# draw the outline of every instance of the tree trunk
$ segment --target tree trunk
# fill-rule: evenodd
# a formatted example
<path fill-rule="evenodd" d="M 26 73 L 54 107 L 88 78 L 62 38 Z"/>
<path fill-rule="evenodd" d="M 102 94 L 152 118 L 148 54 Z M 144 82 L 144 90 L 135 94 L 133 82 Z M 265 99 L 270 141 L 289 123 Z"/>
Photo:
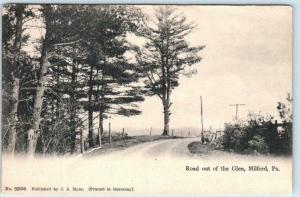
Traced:
<path fill-rule="evenodd" d="M 70 126 L 71 132 L 70 136 L 71 134 L 71 146 L 70 148 L 71 154 L 75 152 L 76 150 L 76 130 L 75 123 L 76 125 L 75 118 L 76 115 L 74 114 L 76 113 L 75 109 L 71 109 L 72 111 L 71 110 L 70 121 L 71 125 Z"/>
<path fill-rule="evenodd" d="M 73 62 L 72 69 L 72 75 L 71 79 L 72 85 L 71 83 L 72 89 L 72 91 L 70 95 L 70 103 L 74 106 L 71 106 L 70 122 L 71 134 L 71 153 L 74 153 L 76 149 L 76 125 L 75 127 L 76 121 L 75 123 L 76 111 L 75 103 L 76 101 L 75 97 L 76 85 L 75 87 L 76 81 L 76 79 L 75 66 Z"/>
<path fill-rule="evenodd" d="M 16 74 L 12 72 L 13 88 L 13 104 L 11 113 L 12 121 L 12 125 L 10 129 L 9 128 L 8 145 L 7 150 L 8 152 L 13 154 L 15 150 L 17 134 L 16 127 L 16 125 L 18 121 L 18 117 L 17 113 L 18 109 L 19 97 L 20 79 L 14 75 Z M 23 14 L 25 10 L 25 6 L 23 5 L 16 5 L 16 9 L 15 13 L 16 17 L 15 38 L 13 45 L 14 54 L 13 63 L 12 61 L 13 66 L 13 70 L 19 71 L 18 67 L 21 49 L 22 35 L 23 15 Z"/>
<path fill-rule="evenodd" d="M 94 110 L 90 109 L 88 111 L 88 140 L 90 149 L 92 147 L 94 147 L 93 132 L 93 111 Z"/>
<path fill-rule="evenodd" d="M 98 144 L 100 148 L 102 145 L 102 138 L 100 130 L 100 128 L 98 128 Z"/>
<path fill-rule="evenodd" d="M 93 68 L 91 64 L 90 69 L 89 84 L 90 88 L 89 86 L 88 105 L 88 137 L 89 146 L 90 148 L 94 146 L 93 133 L 93 113 L 92 98 L 93 82 L 92 84 L 93 76 Z"/>
<path fill-rule="evenodd" d="M 17 134 L 16 127 L 18 120 L 17 112 L 18 108 L 19 92 L 19 86 L 20 80 L 17 78 L 14 79 L 13 95 L 14 101 L 11 113 L 12 119 L 13 119 L 8 138 L 8 145 L 7 150 L 8 152 L 13 154 L 15 150 Z"/>
<path fill-rule="evenodd" d="M 27 150 L 29 156 L 33 156 L 35 154 L 37 141 L 39 134 L 39 126 L 41 117 L 40 117 L 42 109 L 43 100 L 43 96 L 45 91 L 46 76 L 47 70 L 50 64 L 49 65 L 48 58 L 48 45 L 47 36 L 48 38 L 47 31 L 43 43 L 41 57 L 41 65 L 39 77 L 40 77 L 36 90 L 36 94 L 34 99 L 33 112 L 33 121 L 29 130 L 28 129 Z"/>
<path fill-rule="evenodd" d="M 162 100 L 163 105 L 164 121 L 164 129 L 162 135 L 169 135 L 169 124 L 170 118 L 169 105 L 170 107 L 169 102 L 169 100 Z"/>
<path fill-rule="evenodd" d="M 100 109 L 99 114 L 99 125 L 98 132 L 99 130 L 98 135 L 98 145 L 101 146 L 101 140 L 100 142 L 101 137 L 103 134 L 104 129 L 103 124 L 103 119 L 104 121 L 102 109 Z"/>
<path fill-rule="evenodd" d="M 52 118 L 56 119 L 60 118 L 59 117 L 60 103 L 59 98 L 61 98 L 61 94 L 60 87 L 61 89 L 60 82 L 60 65 L 57 65 L 57 77 L 56 75 L 57 79 L 56 78 L 57 82 L 57 96 L 60 97 L 55 99 L 56 104 L 55 113 L 55 117 Z"/>
<path fill-rule="evenodd" d="M 96 100 L 97 104 L 99 107 L 99 120 L 98 137 L 98 141 L 97 141 L 99 146 L 101 146 L 101 140 L 100 142 L 101 136 L 103 133 L 103 114 L 102 105 L 103 99 L 102 95 L 103 91 L 103 85 L 101 85 L 101 89 L 97 84 L 97 91 Z M 97 77 L 99 77 L 99 69 L 97 69 Z M 103 75 L 101 72 L 101 79 L 103 83 Z M 101 90 L 101 93 L 100 91 Z"/>
<path fill-rule="evenodd" d="M 103 126 L 103 122 L 104 118 L 103 117 L 103 112 L 101 111 L 99 111 L 99 126 L 101 135 L 102 135 L 104 130 Z"/>

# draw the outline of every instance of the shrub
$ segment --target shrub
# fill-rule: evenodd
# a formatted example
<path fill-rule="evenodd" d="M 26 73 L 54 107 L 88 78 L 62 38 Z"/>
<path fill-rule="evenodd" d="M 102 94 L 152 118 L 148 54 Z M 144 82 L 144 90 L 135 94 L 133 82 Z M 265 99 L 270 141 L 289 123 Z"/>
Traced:
<path fill-rule="evenodd" d="M 248 145 L 247 152 L 252 153 L 258 152 L 259 153 L 265 154 L 270 152 L 270 149 L 268 145 L 263 137 L 259 135 L 255 135 L 252 139 L 248 141 Z"/>
<path fill-rule="evenodd" d="M 226 123 L 225 126 L 223 140 L 223 145 L 224 149 L 240 153 L 251 153 L 255 152 L 262 153 L 270 153 L 270 145 L 276 141 L 275 139 L 278 135 L 275 128 L 272 123 L 273 117 L 271 116 L 265 116 L 259 113 L 257 114 L 253 113 L 249 113 L 246 120 L 240 120 L 233 123 Z"/>
<path fill-rule="evenodd" d="M 224 134 L 222 140 L 222 144 L 224 148 L 225 149 L 230 150 L 235 152 L 239 152 L 241 153 L 245 150 L 247 142 L 247 134 L 244 129 L 243 127 L 239 127 L 239 125 L 236 125 L 228 123 L 226 124 L 225 125 Z"/>
<path fill-rule="evenodd" d="M 230 151 L 245 153 L 251 153 L 256 152 L 266 154 L 266 153 L 277 154 L 292 154 L 292 123 L 293 119 L 292 108 L 292 98 L 290 94 L 288 94 L 287 101 L 283 102 L 278 102 L 277 108 L 281 121 L 280 127 L 279 128 L 276 120 L 275 122 L 273 116 L 269 115 L 263 115 L 260 113 L 249 113 L 246 120 L 235 120 L 234 123 L 225 123 L 224 135 L 221 139 L 222 147 L 224 149 Z"/>

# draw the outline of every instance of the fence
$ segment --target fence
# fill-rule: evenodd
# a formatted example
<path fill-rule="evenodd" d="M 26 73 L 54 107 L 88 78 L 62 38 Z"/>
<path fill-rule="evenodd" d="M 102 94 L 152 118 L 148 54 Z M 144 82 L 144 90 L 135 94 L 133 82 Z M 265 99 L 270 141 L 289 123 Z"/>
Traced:
<path fill-rule="evenodd" d="M 107 142 L 105 143 L 111 144 L 113 139 L 111 128 L 111 123 L 109 123 L 108 132 L 108 134 L 106 138 L 105 137 L 105 133 L 103 132 L 101 132 L 100 128 L 93 129 L 93 131 L 97 131 L 92 133 L 97 133 L 96 142 L 96 143 L 98 146 L 98 148 L 102 148 L 103 143 Z M 88 147 L 87 142 L 88 144 L 88 140 L 85 140 L 83 134 L 82 130 L 79 134 L 80 134 L 80 152 L 83 153 L 84 153 L 87 148 L 85 147 Z M 125 128 L 122 128 L 121 136 L 120 136 L 122 140 L 125 140 L 126 135 L 125 134 Z"/>

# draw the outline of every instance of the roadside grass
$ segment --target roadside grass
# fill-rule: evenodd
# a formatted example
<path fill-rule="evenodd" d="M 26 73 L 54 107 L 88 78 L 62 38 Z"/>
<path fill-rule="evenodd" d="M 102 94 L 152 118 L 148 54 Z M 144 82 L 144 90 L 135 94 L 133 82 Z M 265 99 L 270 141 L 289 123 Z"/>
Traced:
<path fill-rule="evenodd" d="M 219 147 L 218 145 L 214 144 L 203 144 L 199 141 L 196 141 L 192 142 L 187 146 L 190 153 L 195 155 L 202 156 L 207 156 L 212 155 L 217 157 L 219 156 L 226 157 L 224 156 L 230 157 L 235 156 L 233 157 L 237 157 L 237 155 L 242 158 L 261 158 L 259 157 L 266 158 L 272 158 L 277 157 L 286 158 L 290 158 L 291 156 L 292 155 L 287 155 L 281 154 L 283 155 L 275 154 L 264 154 L 256 152 L 252 152 L 240 153 L 236 152 L 231 149 L 232 150 L 227 150 Z"/>
<path fill-rule="evenodd" d="M 199 141 L 197 142 L 191 142 L 188 146 L 189 152 L 193 154 L 203 154 L 207 155 L 208 154 L 212 151 L 215 150 L 214 146 L 211 144 L 203 144 Z"/>

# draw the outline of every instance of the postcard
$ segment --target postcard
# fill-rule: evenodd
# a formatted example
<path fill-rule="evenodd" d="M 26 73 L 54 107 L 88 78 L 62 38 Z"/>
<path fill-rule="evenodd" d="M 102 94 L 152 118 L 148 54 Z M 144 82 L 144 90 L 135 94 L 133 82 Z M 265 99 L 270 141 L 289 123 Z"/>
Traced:
<path fill-rule="evenodd" d="M 293 110 L 292 68 L 293 40 L 293 8 L 287 5 L 149 5 L 70 4 L 4 4 L 2 8 L 2 120 L 1 134 L 2 152 L 2 194 L 50 195 L 168 195 L 249 194 L 292 194 L 293 159 L 292 146 Z"/>

